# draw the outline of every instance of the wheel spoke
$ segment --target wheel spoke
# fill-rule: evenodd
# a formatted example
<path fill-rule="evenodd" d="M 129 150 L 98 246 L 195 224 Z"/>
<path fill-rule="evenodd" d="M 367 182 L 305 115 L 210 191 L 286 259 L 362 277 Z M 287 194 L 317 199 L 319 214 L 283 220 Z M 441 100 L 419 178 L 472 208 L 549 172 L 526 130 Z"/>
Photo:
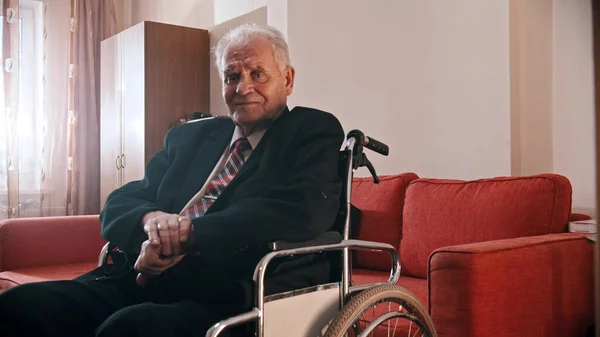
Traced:
<path fill-rule="evenodd" d="M 371 322 L 372 321 L 375 319 L 376 315 L 376 305 L 377 304 L 373 305 L 373 314 L 371 318 Z M 371 334 L 368 335 L 372 336 L 372 332 Z"/>
<path fill-rule="evenodd" d="M 417 326 L 417 330 L 416 330 L 414 335 L 411 337 L 415 337 L 420 329 L 421 328 Z M 411 320 L 411 324 L 412 326 L 412 322 Z"/>
<path fill-rule="evenodd" d="M 387 323 L 388 337 L 390 337 L 390 324 L 389 322 Z M 391 311 L 391 302 L 388 302 L 388 312 Z"/>
<path fill-rule="evenodd" d="M 393 336 L 395 336 L 395 332 L 397 328 L 398 320 L 400 318 L 396 318 L 395 323 L 394 329 L 393 332 Z M 398 311 L 400 312 L 402 307 L 400 304 Z"/>

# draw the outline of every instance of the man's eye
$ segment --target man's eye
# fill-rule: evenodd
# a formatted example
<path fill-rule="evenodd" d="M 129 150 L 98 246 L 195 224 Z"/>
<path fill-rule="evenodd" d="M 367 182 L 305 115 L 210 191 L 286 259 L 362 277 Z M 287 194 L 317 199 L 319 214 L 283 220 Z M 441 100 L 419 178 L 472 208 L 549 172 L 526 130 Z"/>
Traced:
<path fill-rule="evenodd" d="M 239 79 L 239 75 L 237 74 L 230 74 L 225 77 L 225 83 L 230 84 L 238 81 Z"/>
<path fill-rule="evenodd" d="M 266 79 L 266 75 L 262 72 L 260 72 L 256 71 L 258 72 L 253 72 L 252 75 L 253 79 L 257 81 L 264 81 Z"/>

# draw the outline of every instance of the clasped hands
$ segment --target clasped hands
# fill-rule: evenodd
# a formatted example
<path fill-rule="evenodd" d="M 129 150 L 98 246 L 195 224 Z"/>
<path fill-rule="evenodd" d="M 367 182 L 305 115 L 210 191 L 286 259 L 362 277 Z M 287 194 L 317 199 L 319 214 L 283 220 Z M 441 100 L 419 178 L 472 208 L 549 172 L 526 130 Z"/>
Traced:
<path fill-rule="evenodd" d="M 144 231 L 147 235 L 148 239 L 142 243 L 141 250 L 137 260 L 134 266 L 134 270 L 138 273 L 136 281 L 139 285 L 144 286 L 154 277 L 159 275 L 176 264 L 184 257 L 186 252 L 193 244 L 194 239 L 192 222 L 190 218 L 176 214 L 170 214 L 159 211 L 147 213 L 142 219 Z"/>

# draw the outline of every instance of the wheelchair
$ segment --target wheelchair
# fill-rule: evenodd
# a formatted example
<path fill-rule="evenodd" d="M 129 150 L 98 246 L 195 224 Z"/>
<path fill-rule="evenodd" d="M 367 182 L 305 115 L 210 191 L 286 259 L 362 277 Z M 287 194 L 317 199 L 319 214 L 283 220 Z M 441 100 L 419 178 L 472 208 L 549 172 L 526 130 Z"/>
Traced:
<path fill-rule="evenodd" d="M 265 247 L 266 254 L 256 266 L 253 277 L 255 289 L 254 306 L 252 310 L 218 322 L 208 330 L 205 337 L 219 337 L 226 330 L 242 324 L 254 323 L 256 337 L 332 337 L 401 336 L 438 337 L 433 324 L 425 307 L 414 294 L 396 284 L 400 277 L 400 257 L 393 245 L 352 239 L 351 230 L 352 215 L 351 192 L 354 171 L 361 167 L 367 167 L 375 183 L 379 183 L 376 171 L 362 150 L 366 148 L 386 156 L 390 153 L 388 146 L 366 135 L 359 130 L 353 130 L 348 133 L 344 148 L 340 152 L 339 174 L 344 180 L 340 209 L 334 229 L 309 242 L 289 242 L 279 241 L 270 243 Z M 332 266 L 337 266 L 340 270 L 330 283 L 265 296 L 265 277 L 269 263 L 278 258 L 318 253 L 328 254 Z M 353 286 L 351 278 L 351 253 L 358 250 L 383 252 L 389 254 L 392 262 L 389 279 L 385 282 Z M 99 258 L 99 265 L 106 264 L 110 249 L 110 243 L 103 248 Z"/>

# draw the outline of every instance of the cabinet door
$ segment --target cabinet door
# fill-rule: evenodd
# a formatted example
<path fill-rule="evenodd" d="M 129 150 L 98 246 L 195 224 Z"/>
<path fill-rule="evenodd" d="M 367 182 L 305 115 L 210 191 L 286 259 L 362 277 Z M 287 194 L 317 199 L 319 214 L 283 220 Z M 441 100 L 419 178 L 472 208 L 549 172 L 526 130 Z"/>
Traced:
<path fill-rule="evenodd" d="M 142 22 L 122 32 L 123 36 L 123 50 L 122 54 L 123 68 L 123 152 L 123 164 L 124 168 L 123 175 L 123 183 L 127 183 L 134 180 L 142 180 L 144 175 L 145 161 L 144 155 L 145 151 L 144 138 L 145 132 L 145 23 Z"/>
<path fill-rule="evenodd" d="M 101 42 L 101 76 L 100 80 L 101 84 L 101 102 L 100 113 L 101 117 L 100 132 L 101 141 L 100 145 L 101 153 L 101 206 L 102 208 L 109 194 L 121 185 L 121 162 L 120 160 L 122 152 L 121 121 L 121 72 L 120 49 L 122 41 L 121 35 L 115 35 Z"/>

